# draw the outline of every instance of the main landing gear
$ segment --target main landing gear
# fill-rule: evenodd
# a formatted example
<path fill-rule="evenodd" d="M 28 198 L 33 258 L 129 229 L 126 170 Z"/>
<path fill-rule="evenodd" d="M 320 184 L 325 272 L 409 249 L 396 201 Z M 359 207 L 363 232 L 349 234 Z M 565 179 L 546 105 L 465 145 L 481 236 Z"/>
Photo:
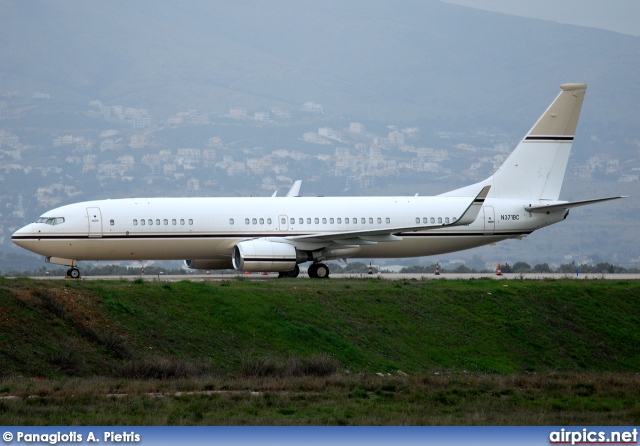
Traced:
<path fill-rule="evenodd" d="M 329 270 L 328 266 L 322 263 L 314 263 L 308 267 L 308 274 L 310 278 L 324 279 L 329 277 Z"/>
<path fill-rule="evenodd" d="M 278 274 L 278 278 L 295 278 L 299 276 L 300 270 L 298 265 L 296 265 L 294 269 L 290 271 L 285 272 L 281 272 Z"/>
<path fill-rule="evenodd" d="M 71 278 L 74 279 L 79 279 L 81 276 L 79 269 L 75 267 L 71 267 L 73 268 L 68 269 L 66 273 L 66 276 Z"/>
<path fill-rule="evenodd" d="M 310 278 L 317 279 L 323 279 L 329 277 L 329 270 L 328 266 L 322 263 L 317 262 L 310 265 L 308 269 L 308 274 Z M 278 278 L 295 278 L 299 276 L 300 270 L 298 264 L 293 270 L 285 272 L 281 272 L 278 274 Z"/>

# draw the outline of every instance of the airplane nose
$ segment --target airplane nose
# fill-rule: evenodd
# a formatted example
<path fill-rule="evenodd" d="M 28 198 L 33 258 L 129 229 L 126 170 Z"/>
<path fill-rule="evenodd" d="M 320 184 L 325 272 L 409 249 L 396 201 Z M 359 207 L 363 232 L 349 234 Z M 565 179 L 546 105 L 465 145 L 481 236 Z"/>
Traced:
<path fill-rule="evenodd" d="M 33 224 L 28 225 L 23 227 L 14 232 L 11 238 L 12 241 L 17 245 L 30 251 L 33 244 Z"/>

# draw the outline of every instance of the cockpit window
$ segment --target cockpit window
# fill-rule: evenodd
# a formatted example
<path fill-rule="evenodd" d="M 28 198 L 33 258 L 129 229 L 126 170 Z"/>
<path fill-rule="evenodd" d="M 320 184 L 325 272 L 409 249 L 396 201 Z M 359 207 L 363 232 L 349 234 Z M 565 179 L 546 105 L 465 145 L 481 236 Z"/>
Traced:
<path fill-rule="evenodd" d="M 36 223 L 43 223 L 51 225 L 58 225 L 64 223 L 65 221 L 64 217 L 39 217 L 36 221 Z"/>

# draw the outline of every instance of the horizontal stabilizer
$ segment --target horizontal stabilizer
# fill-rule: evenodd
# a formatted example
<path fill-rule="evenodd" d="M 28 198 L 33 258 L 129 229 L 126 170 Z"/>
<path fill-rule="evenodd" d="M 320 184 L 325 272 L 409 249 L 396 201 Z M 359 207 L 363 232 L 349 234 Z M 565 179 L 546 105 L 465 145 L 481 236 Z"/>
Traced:
<path fill-rule="evenodd" d="M 530 212 L 537 213 L 541 213 L 550 212 L 582 206 L 623 198 L 627 198 L 627 196 L 615 196 L 613 197 L 601 198 L 597 199 L 587 200 L 572 202 L 558 203 L 546 205 L 525 206 L 525 210 Z"/>

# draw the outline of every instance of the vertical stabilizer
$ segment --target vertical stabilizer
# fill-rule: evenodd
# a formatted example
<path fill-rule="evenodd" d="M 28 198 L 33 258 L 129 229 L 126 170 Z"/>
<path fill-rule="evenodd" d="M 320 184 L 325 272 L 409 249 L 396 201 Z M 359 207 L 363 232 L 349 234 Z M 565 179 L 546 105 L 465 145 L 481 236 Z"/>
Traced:
<path fill-rule="evenodd" d="M 557 200 L 559 196 L 583 101 L 587 86 L 586 84 L 563 84 L 560 93 L 494 175 L 484 181 L 474 185 L 443 194 L 449 196 L 472 196 L 480 185 L 492 185 L 490 196 L 502 198 L 518 198 L 536 200 Z"/>

